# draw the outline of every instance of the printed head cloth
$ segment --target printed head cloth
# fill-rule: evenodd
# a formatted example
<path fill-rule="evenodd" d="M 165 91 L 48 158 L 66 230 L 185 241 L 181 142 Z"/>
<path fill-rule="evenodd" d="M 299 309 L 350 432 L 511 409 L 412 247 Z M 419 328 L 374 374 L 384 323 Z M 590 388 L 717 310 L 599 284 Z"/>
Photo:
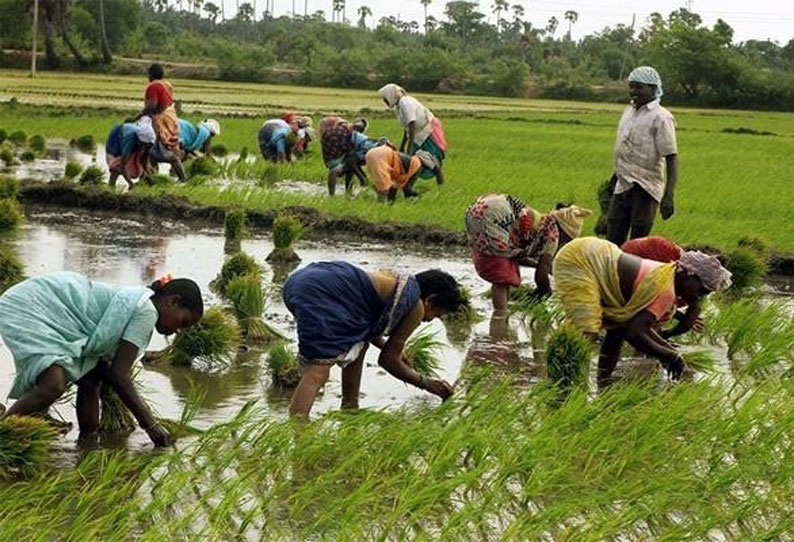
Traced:
<path fill-rule="evenodd" d="M 731 284 L 731 273 L 722 266 L 716 257 L 699 251 L 686 251 L 677 263 L 677 267 L 688 274 L 697 276 L 706 288 L 713 292 L 728 288 Z"/>
<path fill-rule="evenodd" d="M 405 89 L 395 84 L 391 83 L 384 86 L 378 91 L 380 95 L 386 102 L 390 109 L 394 109 L 397 105 L 401 97 L 406 95 Z"/>
<path fill-rule="evenodd" d="M 579 207 L 575 205 L 570 206 L 554 211 L 550 213 L 556 220 L 559 225 L 571 239 L 575 239 L 581 235 L 584 219 L 592 214 L 591 210 Z"/>
<path fill-rule="evenodd" d="M 630 82 L 647 84 L 655 87 L 654 97 L 659 100 L 663 94 L 662 82 L 657 70 L 649 66 L 641 66 L 636 68 L 629 74 L 628 81 Z"/>
<path fill-rule="evenodd" d="M 440 167 L 440 163 L 437 158 L 430 153 L 424 150 L 420 150 L 415 153 L 415 155 L 420 161 L 424 167 L 435 171 Z"/>

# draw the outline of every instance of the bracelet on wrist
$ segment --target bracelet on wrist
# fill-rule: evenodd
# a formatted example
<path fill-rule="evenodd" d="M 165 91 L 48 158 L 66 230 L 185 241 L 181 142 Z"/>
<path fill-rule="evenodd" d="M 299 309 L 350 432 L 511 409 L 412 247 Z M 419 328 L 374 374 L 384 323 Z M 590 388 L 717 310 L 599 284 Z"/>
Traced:
<path fill-rule="evenodd" d="M 425 390 L 427 385 L 427 380 L 428 380 L 425 376 L 421 375 L 419 375 L 419 380 L 416 385 L 416 387 L 422 390 Z"/>

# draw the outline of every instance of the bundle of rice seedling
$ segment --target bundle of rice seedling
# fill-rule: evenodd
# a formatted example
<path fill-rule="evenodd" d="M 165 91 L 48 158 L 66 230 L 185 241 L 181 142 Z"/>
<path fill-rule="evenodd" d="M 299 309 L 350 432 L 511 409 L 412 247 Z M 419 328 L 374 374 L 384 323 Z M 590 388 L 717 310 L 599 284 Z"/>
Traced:
<path fill-rule="evenodd" d="M 438 340 L 436 333 L 423 331 L 409 339 L 403 353 L 415 371 L 422 376 L 429 378 L 436 378 L 442 363 L 440 356 L 444 343 Z"/>
<path fill-rule="evenodd" d="M 601 214 L 600 215 L 594 228 L 594 233 L 597 235 L 602 236 L 606 235 L 607 229 L 606 219 L 610 205 L 613 192 L 617 182 L 617 178 L 614 174 L 611 178 L 599 185 L 597 192 L 597 197 Z"/>
<path fill-rule="evenodd" d="M 22 281 L 26 278 L 24 274 L 24 267 L 12 247 L 4 244 L 0 246 L 0 295 L 9 288 Z"/>
<path fill-rule="evenodd" d="M 286 339 L 283 335 L 267 324 L 263 317 L 265 304 L 260 275 L 256 273 L 234 278 L 227 285 L 226 296 L 232 304 L 233 311 L 238 321 L 244 337 L 250 341 L 269 341 L 275 339 Z"/>
<path fill-rule="evenodd" d="M 224 220 L 224 232 L 226 239 L 233 240 L 240 240 L 247 236 L 246 213 L 242 208 L 237 210 L 231 210 L 226 212 Z"/>
<path fill-rule="evenodd" d="M 93 135 L 87 134 L 89 135 L 84 135 L 72 140 L 71 144 L 78 149 L 83 152 L 88 154 L 93 153 L 96 147 L 96 143 Z"/>
<path fill-rule="evenodd" d="M 189 162 L 187 172 L 190 177 L 199 176 L 212 176 L 217 174 L 219 170 L 219 164 L 210 156 L 204 155 L 206 156 L 201 156 Z"/>
<path fill-rule="evenodd" d="M 0 129 L 0 144 L 4 143 L 8 137 L 6 130 L 2 129 Z"/>
<path fill-rule="evenodd" d="M 68 161 L 65 166 L 64 175 L 64 179 L 72 180 L 78 177 L 83 171 L 83 167 L 80 163 L 72 161 Z"/>
<path fill-rule="evenodd" d="M 446 321 L 453 321 L 471 323 L 475 323 L 481 320 L 482 318 L 478 311 L 472 306 L 471 302 L 472 296 L 470 290 L 464 286 L 460 286 L 459 290 L 462 300 L 461 304 L 456 312 L 448 314 L 442 318 Z"/>
<path fill-rule="evenodd" d="M 14 163 L 14 154 L 11 150 L 7 148 L 0 149 L 0 158 L 4 163 L 6 167 L 11 167 Z"/>
<path fill-rule="evenodd" d="M 567 391 L 575 387 L 587 387 L 590 363 L 592 356 L 592 348 L 589 340 L 582 335 L 579 331 L 570 326 L 562 326 L 553 332 L 549 340 L 546 353 L 548 379 L 562 390 Z"/>
<path fill-rule="evenodd" d="M 16 178 L 12 177 L 4 176 L 0 176 L 0 198 L 15 198 L 18 196 L 20 188 L 20 183 Z"/>
<path fill-rule="evenodd" d="M 219 293 L 225 296 L 227 291 L 228 284 L 234 279 L 239 277 L 253 274 L 260 275 L 262 271 L 261 265 L 257 264 L 254 258 L 244 252 L 238 252 L 229 258 L 223 265 L 219 274 L 214 281 L 210 285 Z"/>
<path fill-rule="evenodd" d="M 103 184 L 105 175 L 103 171 L 99 167 L 95 166 L 89 166 L 84 170 L 80 176 L 79 180 L 79 184 L 83 185 L 87 185 L 96 186 Z"/>
<path fill-rule="evenodd" d="M 19 204 L 16 199 L 10 198 L 0 198 L 0 232 L 12 230 L 19 226 L 23 220 L 23 215 Z"/>
<path fill-rule="evenodd" d="M 724 267 L 731 272 L 731 285 L 729 292 L 735 295 L 740 295 L 747 289 L 756 287 L 761 285 L 766 275 L 767 269 L 766 261 L 761 258 L 755 250 L 748 248 L 737 248 L 726 255 Z"/>
<path fill-rule="evenodd" d="M 240 162 L 246 162 L 249 154 L 249 152 L 246 146 L 242 147 L 239 153 L 238 160 Z"/>
<path fill-rule="evenodd" d="M 178 332 L 169 348 L 168 357 L 173 364 L 180 365 L 190 365 L 194 359 L 200 359 L 210 364 L 227 363 L 234 357 L 242 342 L 241 331 L 234 318 L 220 308 L 214 307 L 206 311 L 201 321 L 196 325 Z"/>
<path fill-rule="evenodd" d="M 57 431 L 44 420 L 33 417 L 10 416 L 0 420 L 0 479 L 8 479 L 31 476 L 46 466 L 50 457 L 50 449 L 58 435 Z"/>
<path fill-rule="evenodd" d="M 751 250 L 757 254 L 765 263 L 768 260 L 769 256 L 769 244 L 764 240 L 755 236 L 742 236 L 737 243 L 737 247 Z"/>
<path fill-rule="evenodd" d="M 211 154 L 217 157 L 225 157 L 228 153 L 227 147 L 222 144 L 213 144 L 211 147 Z"/>
<path fill-rule="evenodd" d="M 300 380 L 301 374 L 295 353 L 285 341 L 276 341 L 269 348 L 267 354 L 267 364 L 270 369 L 272 382 L 277 387 L 290 389 L 296 387 Z"/>
<path fill-rule="evenodd" d="M 101 414 L 99 427 L 100 431 L 107 433 L 125 433 L 133 431 L 136 425 L 134 418 L 110 384 L 103 382 L 100 387 Z"/>
<path fill-rule="evenodd" d="M 8 136 L 8 140 L 12 143 L 17 146 L 23 146 L 27 139 L 27 134 L 23 131 L 14 131 Z"/>
<path fill-rule="evenodd" d="M 35 161 L 36 157 L 35 153 L 33 151 L 27 150 L 20 154 L 20 160 L 23 162 L 27 163 Z"/>
<path fill-rule="evenodd" d="M 258 179 L 259 183 L 259 186 L 268 187 L 273 185 L 280 180 L 279 169 L 276 165 L 270 164 L 268 162 L 262 170 L 260 175 Z"/>
<path fill-rule="evenodd" d="M 33 151 L 40 153 L 44 152 L 46 149 L 46 142 L 43 136 L 39 135 L 33 135 L 28 142 L 29 148 Z"/>
<path fill-rule="evenodd" d="M 155 173 L 153 174 L 145 175 L 142 180 L 149 186 L 166 186 L 172 184 L 172 180 L 170 176 L 166 174 Z"/>
<path fill-rule="evenodd" d="M 302 224 L 295 218 L 291 216 L 282 216 L 275 219 L 273 223 L 273 237 L 274 249 L 266 259 L 269 262 L 291 262 L 300 261 L 300 257 L 293 251 L 292 244 L 302 235 L 303 229 Z"/>
<path fill-rule="evenodd" d="M 683 356 L 686 362 L 686 365 L 693 370 L 700 373 L 712 373 L 715 369 L 717 360 L 713 352 L 706 350 L 700 350 L 696 351 L 686 352 Z"/>

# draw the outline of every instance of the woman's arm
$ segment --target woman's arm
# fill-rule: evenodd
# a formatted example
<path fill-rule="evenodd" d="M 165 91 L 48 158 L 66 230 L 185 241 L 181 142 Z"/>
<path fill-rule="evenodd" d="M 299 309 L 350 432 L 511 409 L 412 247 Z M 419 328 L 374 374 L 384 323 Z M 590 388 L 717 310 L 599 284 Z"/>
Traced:
<path fill-rule="evenodd" d="M 552 291 L 550 277 L 552 266 L 552 258 L 549 254 L 545 253 L 540 256 L 535 273 L 535 282 L 537 286 L 537 295 L 543 297 L 551 295 Z"/>
<path fill-rule="evenodd" d="M 657 358 L 668 371 L 674 379 L 679 378 L 684 368 L 683 359 L 673 346 L 662 338 L 653 330 L 653 326 L 656 322 L 656 317 L 648 311 L 643 311 L 630 320 L 626 325 L 624 338 L 636 349 L 650 356 Z"/>
<path fill-rule="evenodd" d="M 689 305 L 684 313 L 679 317 L 677 312 L 678 322 L 674 328 L 660 332 L 661 337 L 666 339 L 683 334 L 692 329 L 697 331 L 701 330 L 703 326 L 702 321 L 700 318 L 701 308 L 700 303 L 696 302 Z"/>

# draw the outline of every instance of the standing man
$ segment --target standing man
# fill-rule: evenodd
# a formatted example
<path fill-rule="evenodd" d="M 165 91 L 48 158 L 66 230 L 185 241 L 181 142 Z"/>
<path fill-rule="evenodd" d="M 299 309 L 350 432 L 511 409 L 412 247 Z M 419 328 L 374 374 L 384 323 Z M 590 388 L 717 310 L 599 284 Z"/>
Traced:
<path fill-rule="evenodd" d="M 663 92 L 660 76 L 654 68 L 643 65 L 633 70 L 629 76 L 629 91 L 632 101 L 630 106 L 626 108 L 620 121 L 615 146 L 615 174 L 617 181 L 607 217 L 607 239 L 619 247 L 629 238 L 647 237 L 651 231 L 658 206 L 664 221 L 674 215 L 674 195 L 678 174 L 678 163 L 674 116 L 659 104 Z"/>

